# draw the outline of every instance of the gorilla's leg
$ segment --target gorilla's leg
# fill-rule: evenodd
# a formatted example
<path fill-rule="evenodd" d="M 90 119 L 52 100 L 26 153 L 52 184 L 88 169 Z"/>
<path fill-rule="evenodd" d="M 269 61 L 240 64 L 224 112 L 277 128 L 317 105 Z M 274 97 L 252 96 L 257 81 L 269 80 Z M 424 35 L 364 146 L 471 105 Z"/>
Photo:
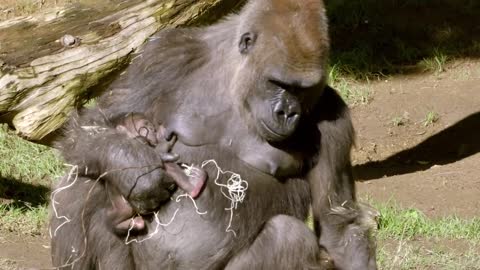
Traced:
<path fill-rule="evenodd" d="M 319 246 L 314 233 L 301 221 L 293 217 L 284 215 L 278 215 L 269 220 L 255 240 L 252 245 L 248 246 L 231 260 L 225 269 L 230 270 L 244 269 L 248 270 L 255 269 L 283 269 L 287 270 L 294 269 L 332 269 L 333 265 L 330 260 L 326 252 Z"/>

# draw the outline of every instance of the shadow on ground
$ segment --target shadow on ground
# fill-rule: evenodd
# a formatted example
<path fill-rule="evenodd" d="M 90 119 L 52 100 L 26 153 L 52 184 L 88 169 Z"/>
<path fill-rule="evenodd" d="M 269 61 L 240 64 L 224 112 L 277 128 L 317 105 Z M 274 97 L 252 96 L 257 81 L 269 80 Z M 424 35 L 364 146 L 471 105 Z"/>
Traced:
<path fill-rule="evenodd" d="M 418 63 L 426 59 L 433 59 L 432 65 L 440 65 L 449 58 L 463 58 L 480 57 L 480 1 L 476 0 L 380 0 L 326 0 L 328 14 L 330 22 L 330 33 L 332 41 L 332 64 L 338 65 L 340 69 L 360 78 L 370 75 L 404 73 L 417 72 L 424 68 Z"/>
<path fill-rule="evenodd" d="M 414 147 L 402 151 L 393 155 L 382 161 L 370 162 L 354 166 L 354 170 L 355 178 L 363 181 L 381 178 L 385 176 L 390 176 L 409 173 L 427 169 L 435 165 L 442 165 L 452 163 L 480 152 L 480 111 L 465 118 L 453 125 L 432 136 Z"/>
<path fill-rule="evenodd" d="M 42 185 L 36 185 L 25 183 L 19 180 L 2 178 L 0 176 L 0 204 L 5 204 L 11 207 L 17 208 L 34 207 L 46 204 L 48 200 L 50 189 Z"/>

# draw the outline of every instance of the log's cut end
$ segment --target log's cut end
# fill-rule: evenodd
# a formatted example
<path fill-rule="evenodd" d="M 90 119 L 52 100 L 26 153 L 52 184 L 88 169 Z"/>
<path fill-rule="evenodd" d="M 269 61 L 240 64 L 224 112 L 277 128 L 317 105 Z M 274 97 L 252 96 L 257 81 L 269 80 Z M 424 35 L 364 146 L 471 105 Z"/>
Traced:
<path fill-rule="evenodd" d="M 228 0 L 179 0 L 121 1 L 108 1 L 115 4 L 100 8 L 96 4 L 73 6 L 69 8 L 32 17 L 20 18 L 0 23 L 0 119 L 9 121 L 20 135 L 30 140 L 40 140 L 63 125 L 71 111 L 79 104 L 83 104 L 85 98 L 90 96 L 89 90 L 103 81 L 109 74 L 128 65 L 131 56 L 149 37 L 162 28 L 194 24 L 198 22 L 204 23 L 208 13 L 208 20 L 213 19 L 211 9 L 218 13 L 217 19 L 235 6 Z"/>

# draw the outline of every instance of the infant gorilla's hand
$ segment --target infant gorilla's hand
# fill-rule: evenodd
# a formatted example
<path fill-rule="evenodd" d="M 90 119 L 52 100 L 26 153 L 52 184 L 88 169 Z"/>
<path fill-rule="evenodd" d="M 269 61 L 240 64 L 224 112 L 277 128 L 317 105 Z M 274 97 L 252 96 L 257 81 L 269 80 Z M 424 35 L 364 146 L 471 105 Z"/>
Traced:
<path fill-rule="evenodd" d="M 111 186 L 109 191 L 111 206 L 107 211 L 107 222 L 112 226 L 115 233 L 124 235 L 129 231 L 138 232 L 145 229 L 145 221 L 141 215 L 149 214 L 159 209 L 165 202 L 169 201 L 171 195 L 175 190 L 177 185 L 194 198 L 200 195 L 205 183 L 207 176 L 206 172 L 199 168 L 194 167 L 192 175 L 187 176 L 179 165 L 175 163 L 180 159 L 178 155 L 170 152 L 176 141 L 176 136 L 172 134 L 167 134 L 166 130 L 161 124 L 157 127 L 142 114 L 138 113 L 130 113 L 114 122 L 117 130 L 131 138 L 141 142 L 131 141 L 140 151 L 141 155 L 134 157 L 124 156 L 119 165 L 129 169 L 117 171 L 108 176 L 116 181 L 107 181 Z M 141 164 L 143 160 L 155 160 L 154 164 Z"/>

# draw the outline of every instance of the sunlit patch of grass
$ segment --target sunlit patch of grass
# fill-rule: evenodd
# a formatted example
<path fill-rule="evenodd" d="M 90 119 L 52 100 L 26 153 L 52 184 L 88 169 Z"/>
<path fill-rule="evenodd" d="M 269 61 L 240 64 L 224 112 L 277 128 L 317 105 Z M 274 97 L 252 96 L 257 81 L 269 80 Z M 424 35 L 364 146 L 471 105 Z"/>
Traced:
<path fill-rule="evenodd" d="M 11 131 L 9 131 L 7 125 L 0 125 L 0 155 L 2 158 L 0 164 L 0 231 L 34 235 L 40 234 L 47 219 L 47 206 L 48 190 L 53 179 L 61 175 L 63 171 L 63 165 L 56 151 L 48 147 L 29 142 L 18 137 Z"/>
<path fill-rule="evenodd" d="M 49 185 L 49 182 L 45 179 L 59 176 L 63 173 L 63 166 L 58 154 L 51 148 L 41 145 L 29 142 L 20 138 L 8 130 L 7 125 L 0 125 L 0 157 L 2 157 L 2 162 L 0 162 L 0 177 L 7 178 L 18 179 L 25 183 L 37 182 L 38 183 Z"/>
<path fill-rule="evenodd" d="M 480 239 L 480 218 L 475 218 L 467 220 L 452 216 L 445 217 L 437 219 L 431 219 L 427 217 L 418 209 L 402 209 L 391 204 L 373 204 L 381 213 L 379 225 L 378 237 L 382 238 L 407 239 L 411 239 L 415 237 L 433 237 L 459 239 Z"/>
<path fill-rule="evenodd" d="M 377 236 L 380 240 L 390 239 L 401 240 L 410 240 L 418 238 L 438 238 L 455 239 L 476 240 L 480 245 L 480 218 L 463 219 L 453 216 L 449 216 L 436 219 L 432 219 L 425 216 L 420 210 L 412 208 L 404 209 L 391 202 L 382 204 L 375 203 L 368 200 L 371 205 L 380 212 L 379 225 Z M 313 225 L 313 218 L 310 214 L 305 222 L 311 229 Z"/>
<path fill-rule="evenodd" d="M 374 202 L 368 198 L 365 201 L 380 212 L 377 237 L 380 239 L 412 240 L 418 237 L 423 238 L 440 238 L 457 239 L 476 240 L 480 243 L 480 218 L 464 219 L 453 216 L 448 216 L 435 219 L 429 218 L 423 214 L 420 210 L 413 208 L 406 209 L 399 207 L 395 202 L 379 203 Z M 313 218 L 311 214 L 305 222 L 309 227 L 313 225 Z"/>
<path fill-rule="evenodd" d="M 365 86 L 352 83 L 346 79 L 341 79 L 337 82 L 332 84 L 332 85 L 340 94 L 345 101 L 350 105 L 368 104 L 371 100 L 372 96 L 369 88 Z"/>
<path fill-rule="evenodd" d="M 379 222 L 379 229 L 376 234 L 377 242 L 377 261 L 380 269 L 480 269 L 480 218 L 462 219 L 454 216 L 432 219 L 425 216 L 420 210 L 412 208 L 405 209 L 398 206 L 393 202 L 377 203 L 366 200 L 382 213 Z M 452 243 L 456 243 L 455 247 Z"/>
<path fill-rule="evenodd" d="M 446 70 L 445 66 L 447 62 L 448 58 L 448 56 L 440 51 L 436 49 L 435 49 L 432 56 L 427 58 L 425 58 L 418 63 L 418 64 L 424 71 L 428 71 L 437 73 L 437 74 L 445 71 Z"/>
<path fill-rule="evenodd" d="M 333 84 L 339 81 L 342 76 L 342 70 L 341 72 L 339 63 L 336 63 L 328 68 L 328 83 Z"/>
<path fill-rule="evenodd" d="M 19 234 L 32 235 L 39 235 L 44 233 L 44 226 L 47 220 L 48 216 L 48 210 L 46 206 L 42 206 L 27 208 L 18 208 L 7 205 L 0 205 L 0 231 L 7 232 L 11 232 Z"/>
<path fill-rule="evenodd" d="M 348 104 L 352 106 L 360 104 L 368 104 L 371 100 L 372 96 L 370 91 L 367 85 L 363 84 L 357 83 L 352 79 L 348 79 L 348 76 L 346 76 L 344 71 L 340 70 L 339 66 L 340 65 L 336 64 L 331 66 L 328 73 L 328 81 L 331 86 L 339 92 L 342 97 Z"/>
<path fill-rule="evenodd" d="M 439 120 L 439 114 L 433 111 L 429 111 L 426 115 L 424 120 L 423 123 L 424 126 L 429 126 L 435 123 Z"/>

